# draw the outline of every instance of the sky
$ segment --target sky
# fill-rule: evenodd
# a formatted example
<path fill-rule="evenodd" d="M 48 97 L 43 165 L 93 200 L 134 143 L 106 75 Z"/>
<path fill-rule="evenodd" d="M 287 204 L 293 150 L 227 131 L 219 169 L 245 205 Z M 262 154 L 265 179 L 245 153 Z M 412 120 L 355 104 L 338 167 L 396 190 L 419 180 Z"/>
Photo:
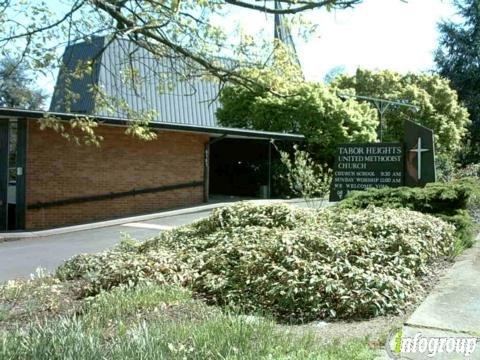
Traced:
<path fill-rule="evenodd" d="M 343 67 L 347 73 L 354 73 L 358 67 L 370 69 L 388 69 L 404 72 L 430 71 L 434 68 L 433 53 L 437 45 L 438 36 L 437 23 L 443 19 L 450 19 L 455 16 L 455 10 L 449 0 L 364 0 L 364 2 L 351 9 L 328 12 L 324 10 L 307 12 L 304 17 L 318 26 L 317 32 L 306 42 L 298 37 L 294 37 L 297 50 L 307 80 L 322 81 L 327 73 L 335 67 Z M 230 28 L 239 23 L 245 31 L 255 36 L 263 31 L 268 36 L 273 36 L 273 19 L 260 13 L 253 13 L 248 10 L 238 10 L 222 18 L 214 19 L 218 24 Z M 39 77 L 38 84 L 49 92 L 53 91 L 55 79 Z M 48 5 L 60 2 L 53 0 L 47 0 Z"/>
<path fill-rule="evenodd" d="M 370 69 L 388 69 L 404 72 L 428 71 L 434 68 L 433 53 L 437 45 L 438 36 L 437 23 L 443 19 L 452 19 L 455 15 L 455 9 L 448 0 L 410 0 L 406 2 L 399 0 L 364 0 L 364 2 L 351 9 L 331 12 L 323 11 L 312 11 L 304 15 L 310 22 L 319 25 L 316 34 L 307 42 L 295 36 L 295 44 L 307 79 L 321 81 L 333 67 L 344 67 L 348 73 L 352 73 L 359 67 Z M 252 34 L 257 34 L 261 31 L 273 32 L 272 19 L 262 14 L 253 15 L 248 10 L 239 12 L 224 19 L 224 25 L 231 24 L 233 18 Z"/>
<path fill-rule="evenodd" d="M 330 69 L 337 66 L 344 66 L 348 72 L 353 72 L 359 67 L 370 69 L 388 69 L 404 72 L 428 71 L 434 68 L 433 55 L 438 39 L 437 23 L 443 19 L 454 18 L 455 10 L 448 1 L 434 0 L 410 0 L 406 3 L 396 0 L 367 0 L 353 10 L 340 11 L 310 16 L 310 20 L 319 24 L 319 34 L 308 43 L 300 42 L 297 47 L 304 70 L 309 79 L 321 80 Z"/>

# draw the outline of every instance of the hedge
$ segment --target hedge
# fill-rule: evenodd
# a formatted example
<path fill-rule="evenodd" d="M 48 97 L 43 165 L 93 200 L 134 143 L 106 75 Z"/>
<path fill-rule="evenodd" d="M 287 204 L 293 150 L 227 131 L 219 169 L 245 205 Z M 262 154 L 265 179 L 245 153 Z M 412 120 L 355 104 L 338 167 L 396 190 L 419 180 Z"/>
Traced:
<path fill-rule="evenodd" d="M 394 208 L 406 208 L 412 210 L 434 215 L 456 226 L 457 246 L 460 250 L 473 245 L 476 226 L 471 214 L 478 213 L 480 188 L 478 180 L 471 178 L 464 178 L 446 183 L 437 182 L 428 184 L 424 187 L 407 187 L 372 189 L 351 192 L 338 206 L 343 209 L 362 209 L 372 206 Z"/>

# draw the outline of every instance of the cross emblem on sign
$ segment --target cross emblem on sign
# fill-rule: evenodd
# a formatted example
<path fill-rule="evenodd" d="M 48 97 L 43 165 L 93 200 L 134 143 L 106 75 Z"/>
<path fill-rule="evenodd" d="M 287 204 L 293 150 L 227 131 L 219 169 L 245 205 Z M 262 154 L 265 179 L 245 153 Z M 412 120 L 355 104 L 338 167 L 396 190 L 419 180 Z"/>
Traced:
<path fill-rule="evenodd" d="M 429 151 L 429 149 L 423 149 L 422 146 L 422 141 L 421 137 L 418 137 L 417 146 L 417 147 L 410 150 L 410 152 L 416 152 L 417 156 L 417 165 L 418 179 L 421 179 L 421 154 L 424 152 Z"/>

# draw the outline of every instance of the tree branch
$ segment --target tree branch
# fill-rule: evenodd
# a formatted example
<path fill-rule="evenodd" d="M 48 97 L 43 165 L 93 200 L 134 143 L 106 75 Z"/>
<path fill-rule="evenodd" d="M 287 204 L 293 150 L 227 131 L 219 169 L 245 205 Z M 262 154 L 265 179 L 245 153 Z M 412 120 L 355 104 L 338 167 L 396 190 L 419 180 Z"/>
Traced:
<path fill-rule="evenodd" d="M 93 0 L 92 3 L 100 9 L 104 11 L 117 21 L 125 25 L 124 31 L 130 34 L 142 34 L 146 39 L 153 40 L 163 45 L 173 51 L 173 52 L 193 61 L 198 64 L 210 73 L 218 78 L 222 81 L 229 81 L 247 86 L 256 84 L 255 82 L 248 78 L 243 76 L 239 73 L 230 71 L 222 67 L 214 65 L 212 62 L 188 50 L 184 47 L 172 42 L 165 37 L 154 32 L 154 28 L 137 26 L 134 22 L 123 15 L 120 10 L 107 0 Z M 162 54 L 152 46 L 147 46 L 140 40 L 134 37 L 130 37 L 130 40 L 140 47 L 147 49 L 155 55 L 165 55 Z"/>
<path fill-rule="evenodd" d="M 323 7 L 342 8 L 349 8 L 362 2 L 362 0 L 335 0 L 313 1 L 298 1 L 278 0 L 278 2 L 290 5 L 286 8 L 275 8 L 275 6 L 267 6 L 265 0 L 264 5 L 257 5 L 248 1 L 230 0 L 223 0 L 228 4 L 249 9 L 267 13 L 280 15 L 295 14 L 308 10 L 318 9 Z"/>
<path fill-rule="evenodd" d="M 71 18 L 74 13 L 80 9 L 85 5 L 85 0 L 76 1 L 76 2 L 72 7 L 63 17 L 56 21 L 52 23 L 42 27 L 35 28 L 32 30 L 6 37 L 7 38 L 0 38 L 0 42 L 10 41 L 21 38 L 25 38 L 30 37 L 34 35 L 54 28 L 60 25 L 68 19 Z"/>

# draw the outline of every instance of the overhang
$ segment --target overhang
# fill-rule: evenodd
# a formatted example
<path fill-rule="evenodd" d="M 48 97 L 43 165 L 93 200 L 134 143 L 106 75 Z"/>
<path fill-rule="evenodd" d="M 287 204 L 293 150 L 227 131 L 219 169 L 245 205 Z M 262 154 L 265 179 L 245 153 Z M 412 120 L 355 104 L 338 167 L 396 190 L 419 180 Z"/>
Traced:
<path fill-rule="evenodd" d="M 213 127 L 193 125 L 162 122 L 151 122 L 150 126 L 155 129 L 196 133 L 207 134 L 213 137 L 224 136 L 231 138 L 239 138 L 269 140 L 298 141 L 303 141 L 305 136 L 298 134 L 293 134 L 243 129 L 223 127 Z M 74 118 L 88 117 L 84 114 L 50 112 L 34 110 L 28 110 L 8 108 L 0 108 L 0 117 L 12 118 L 40 119 L 46 116 L 53 116 L 64 121 L 68 121 Z M 127 126 L 133 121 L 128 119 L 122 118 L 98 116 L 87 116 L 94 119 L 101 124 L 116 126 Z"/>

